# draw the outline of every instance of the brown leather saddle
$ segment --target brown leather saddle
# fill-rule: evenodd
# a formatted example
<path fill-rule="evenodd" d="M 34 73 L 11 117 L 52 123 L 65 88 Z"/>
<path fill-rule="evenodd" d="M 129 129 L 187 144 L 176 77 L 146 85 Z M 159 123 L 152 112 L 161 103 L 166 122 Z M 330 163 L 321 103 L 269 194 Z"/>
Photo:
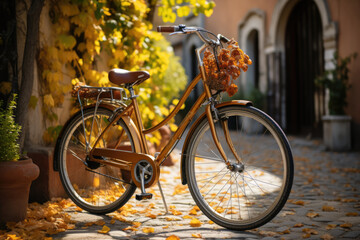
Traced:
<path fill-rule="evenodd" d="M 135 86 L 133 85 L 138 85 L 143 82 L 150 77 L 150 74 L 146 71 L 130 71 L 116 68 L 111 70 L 110 71 L 108 76 L 110 81 L 111 82 L 117 85 L 124 85 L 122 84 L 128 85 Z"/>

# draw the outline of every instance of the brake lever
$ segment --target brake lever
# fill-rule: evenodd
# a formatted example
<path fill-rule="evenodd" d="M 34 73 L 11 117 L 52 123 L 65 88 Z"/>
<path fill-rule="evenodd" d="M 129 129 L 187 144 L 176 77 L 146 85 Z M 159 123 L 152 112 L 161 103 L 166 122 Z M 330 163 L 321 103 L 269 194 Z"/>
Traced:
<path fill-rule="evenodd" d="M 182 31 L 175 31 L 177 32 L 170 33 L 169 36 L 177 34 L 186 34 L 186 32 Z"/>

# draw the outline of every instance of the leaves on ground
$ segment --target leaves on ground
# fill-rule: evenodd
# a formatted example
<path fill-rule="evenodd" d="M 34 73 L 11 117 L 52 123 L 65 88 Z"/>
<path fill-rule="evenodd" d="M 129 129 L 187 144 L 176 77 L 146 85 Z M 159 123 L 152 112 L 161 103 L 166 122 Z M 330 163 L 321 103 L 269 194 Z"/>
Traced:
<path fill-rule="evenodd" d="M 102 226 L 104 227 L 100 230 L 98 230 L 98 233 L 107 234 L 110 230 L 110 228 L 105 225 Z"/>
<path fill-rule="evenodd" d="M 167 236 L 166 240 L 180 240 L 180 238 L 179 237 L 175 235 L 172 235 L 168 237 Z"/>
<path fill-rule="evenodd" d="M 203 224 L 196 218 L 193 218 L 190 222 L 190 226 L 193 227 L 199 227 Z"/>

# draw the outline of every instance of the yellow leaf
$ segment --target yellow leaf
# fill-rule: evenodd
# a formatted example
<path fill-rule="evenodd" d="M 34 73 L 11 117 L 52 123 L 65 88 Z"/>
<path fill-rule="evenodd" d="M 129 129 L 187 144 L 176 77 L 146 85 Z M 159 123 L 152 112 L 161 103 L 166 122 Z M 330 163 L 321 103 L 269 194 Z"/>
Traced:
<path fill-rule="evenodd" d="M 305 215 L 310 218 L 318 217 L 320 215 L 317 213 L 313 212 L 309 212 Z"/>
<path fill-rule="evenodd" d="M 152 219 L 156 219 L 158 217 L 154 214 L 149 213 L 145 215 L 147 216 L 145 217 L 148 217 Z"/>
<path fill-rule="evenodd" d="M 132 223 L 134 228 L 135 226 L 137 228 L 141 226 L 141 223 L 139 222 L 134 222 Z"/>
<path fill-rule="evenodd" d="M 145 233 L 154 233 L 154 228 L 152 227 L 147 227 L 149 228 L 144 228 L 141 230 Z"/>
<path fill-rule="evenodd" d="M 193 227 L 200 227 L 201 226 L 201 222 L 196 218 L 193 218 L 190 222 L 190 226 Z"/>
<path fill-rule="evenodd" d="M 299 200 L 294 203 L 294 204 L 304 206 L 305 202 L 301 200 Z"/>
<path fill-rule="evenodd" d="M 105 225 L 104 225 L 102 229 L 103 230 L 98 230 L 99 233 L 106 234 L 110 231 L 110 228 Z"/>
<path fill-rule="evenodd" d="M 340 227 L 345 228 L 351 228 L 353 225 L 350 223 L 343 223 L 345 224 L 341 224 Z"/>
<path fill-rule="evenodd" d="M 180 240 L 180 238 L 179 237 L 175 235 L 172 235 L 168 237 L 167 236 L 166 240 Z"/>
<path fill-rule="evenodd" d="M 197 238 L 202 238 L 201 234 L 197 233 L 193 234 L 192 233 L 192 237 Z"/>
<path fill-rule="evenodd" d="M 302 228 L 302 231 L 308 234 L 315 235 L 319 234 L 318 233 L 315 229 L 308 228 L 304 228 L 303 230 Z"/>
<path fill-rule="evenodd" d="M 213 13 L 213 9 L 208 9 L 210 10 L 205 10 L 204 13 L 206 17 L 210 17 Z"/>
<path fill-rule="evenodd" d="M 332 206 L 331 206 L 326 205 L 322 206 L 322 211 L 330 212 L 331 211 L 335 211 L 335 208 Z"/>
<path fill-rule="evenodd" d="M 48 94 L 44 96 L 43 100 L 45 105 L 49 106 L 50 107 L 54 107 L 54 100 L 51 94 Z"/>
<path fill-rule="evenodd" d="M 336 228 L 337 224 L 328 224 L 326 227 L 327 231 L 328 230 Z"/>
<path fill-rule="evenodd" d="M 105 221 L 103 220 L 99 220 L 93 223 L 97 225 L 99 226 L 101 226 L 105 225 Z"/>

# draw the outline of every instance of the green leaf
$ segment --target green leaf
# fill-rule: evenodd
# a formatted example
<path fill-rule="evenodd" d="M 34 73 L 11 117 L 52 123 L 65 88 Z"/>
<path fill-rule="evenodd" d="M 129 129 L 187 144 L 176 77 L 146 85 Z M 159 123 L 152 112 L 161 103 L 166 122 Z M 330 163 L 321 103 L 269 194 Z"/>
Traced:
<path fill-rule="evenodd" d="M 76 44 L 76 40 L 74 36 L 62 34 L 58 36 L 58 38 L 62 46 L 66 49 L 72 49 Z"/>
<path fill-rule="evenodd" d="M 30 99 L 29 103 L 29 107 L 32 109 L 35 109 L 38 101 L 38 98 L 35 96 L 31 96 Z"/>

